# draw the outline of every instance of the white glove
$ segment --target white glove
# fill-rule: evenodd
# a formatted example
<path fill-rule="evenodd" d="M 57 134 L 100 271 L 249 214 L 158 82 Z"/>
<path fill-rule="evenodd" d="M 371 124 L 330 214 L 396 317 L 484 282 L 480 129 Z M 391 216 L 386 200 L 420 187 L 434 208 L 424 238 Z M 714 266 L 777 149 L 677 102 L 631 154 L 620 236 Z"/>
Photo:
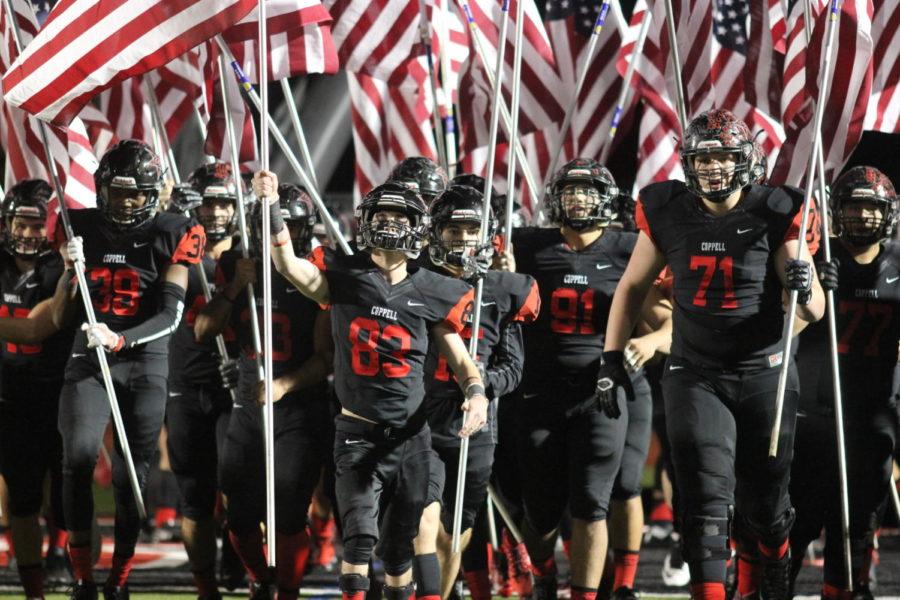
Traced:
<path fill-rule="evenodd" d="M 102 323 L 98 323 L 92 326 L 88 323 L 83 323 L 81 328 L 86 334 L 89 348 L 94 348 L 101 347 L 108 351 L 114 352 L 119 350 L 120 336 L 108 328 L 106 324 Z"/>
<path fill-rule="evenodd" d="M 82 237 L 76 236 L 67 242 L 66 247 L 66 251 L 69 261 L 74 262 L 80 262 L 83 264 L 85 260 L 83 249 L 83 242 Z"/>

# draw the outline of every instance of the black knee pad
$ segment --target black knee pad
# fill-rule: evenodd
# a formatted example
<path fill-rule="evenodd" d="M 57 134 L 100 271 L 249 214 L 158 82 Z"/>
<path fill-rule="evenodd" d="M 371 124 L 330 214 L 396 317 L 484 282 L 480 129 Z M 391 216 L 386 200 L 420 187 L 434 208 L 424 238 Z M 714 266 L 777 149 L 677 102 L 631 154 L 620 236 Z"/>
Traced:
<path fill-rule="evenodd" d="M 744 528 L 766 546 L 774 547 L 780 544 L 789 537 L 789 534 L 796 517 L 796 513 L 793 508 L 789 508 L 772 522 L 767 524 L 761 523 L 752 518 L 745 516 L 740 517 L 741 523 L 741 528 Z"/>
<path fill-rule="evenodd" d="M 383 588 L 383 592 L 385 600 L 407 600 L 412 596 L 415 591 L 415 587 L 413 583 L 410 583 L 404 586 L 398 587 L 385 585 Z"/>
<path fill-rule="evenodd" d="M 390 544 L 386 547 L 381 547 L 380 550 L 384 566 L 384 570 L 387 575 L 396 577 L 402 575 L 411 569 L 414 556 L 414 551 L 412 543 L 406 544 Z"/>
<path fill-rule="evenodd" d="M 368 565 L 370 559 L 375 546 L 376 538 L 366 535 L 360 535 L 358 536 L 351 536 L 343 541 L 343 560 L 351 564 L 358 565 Z"/>
<path fill-rule="evenodd" d="M 714 560 L 727 560 L 731 555 L 731 550 L 729 544 L 729 519 L 725 517 L 692 516 L 686 518 L 683 523 L 682 540 L 684 558 L 689 562 L 694 562 Z"/>
<path fill-rule="evenodd" d="M 339 577 L 338 584 L 341 591 L 350 593 L 362 591 L 368 591 L 370 586 L 370 582 L 369 578 L 358 574 L 344 574 Z"/>

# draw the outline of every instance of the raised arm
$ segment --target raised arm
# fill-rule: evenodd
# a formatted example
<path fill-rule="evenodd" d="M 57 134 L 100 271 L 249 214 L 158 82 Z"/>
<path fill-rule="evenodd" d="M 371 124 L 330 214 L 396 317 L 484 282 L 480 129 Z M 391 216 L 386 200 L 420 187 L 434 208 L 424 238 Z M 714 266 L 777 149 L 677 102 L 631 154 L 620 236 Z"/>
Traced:
<path fill-rule="evenodd" d="M 310 261 L 296 256 L 292 247 L 290 233 L 285 225 L 281 215 L 278 192 L 278 178 L 273 172 L 261 171 L 254 176 L 253 187 L 255 194 L 265 202 L 271 214 L 272 258 L 277 271 L 287 279 L 303 294 L 317 303 L 325 305 L 329 303 L 329 290 L 327 280 L 318 267 Z"/>

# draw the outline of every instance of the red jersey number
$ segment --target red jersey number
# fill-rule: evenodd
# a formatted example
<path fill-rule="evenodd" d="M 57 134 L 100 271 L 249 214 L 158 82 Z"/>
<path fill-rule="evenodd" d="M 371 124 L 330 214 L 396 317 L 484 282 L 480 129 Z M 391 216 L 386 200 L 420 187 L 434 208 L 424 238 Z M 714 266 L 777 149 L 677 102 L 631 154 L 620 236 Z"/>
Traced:
<path fill-rule="evenodd" d="M 862 301 L 842 300 L 839 304 L 838 311 L 840 315 L 849 315 L 849 321 L 841 335 L 838 345 L 838 352 L 842 354 L 851 354 L 851 340 L 856 332 L 864 317 L 868 316 L 875 321 L 870 334 L 864 341 L 863 355 L 867 357 L 878 357 L 880 352 L 879 342 L 881 337 L 891 324 L 894 309 L 889 305 L 878 303 L 869 303 Z"/>
<path fill-rule="evenodd" d="M 273 333 L 272 348 L 272 357 L 273 361 L 284 362 L 290 360 L 292 356 L 291 323 L 289 317 L 283 313 L 273 312 L 272 315 Z M 242 312 L 240 318 L 241 322 L 249 324 L 250 316 L 249 308 L 245 308 Z M 256 355 L 255 351 L 251 346 L 248 350 L 248 354 L 253 359 Z M 262 317 L 261 314 L 259 318 L 260 333 L 261 337 L 263 333 L 262 326 Z"/>
<path fill-rule="evenodd" d="M 39 354 L 42 348 L 41 344 L 17 344 L 6 342 L 6 351 L 12 354 Z M 0 307 L 0 318 L 27 318 L 30 313 L 30 309 L 20 307 L 11 309 L 5 304 Z"/>
<path fill-rule="evenodd" d="M 438 362 L 435 371 L 434 376 L 435 380 L 445 382 L 450 381 L 452 377 L 455 379 L 450 370 L 446 359 L 443 354 L 439 354 Z M 470 340 L 472 336 L 472 331 L 470 326 L 468 326 L 460 333 L 460 337 L 465 340 Z M 479 327 L 479 341 L 484 337 L 484 328 Z M 476 360 L 478 360 L 478 356 L 476 354 Z"/>
<path fill-rule="evenodd" d="M 405 359 L 405 355 L 411 348 L 411 335 L 404 327 L 394 324 L 388 325 L 382 329 L 377 321 L 359 316 L 351 322 L 349 332 L 349 339 L 351 343 L 351 362 L 354 373 L 361 376 L 376 376 L 381 371 L 387 378 L 401 378 L 407 376 L 412 369 Z M 393 360 L 381 362 L 382 357 L 378 350 L 379 340 L 389 347 L 389 356 Z"/>
<path fill-rule="evenodd" d="M 128 268 L 122 268 L 113 270 L 107 267 L 95 267 L 89 272 L 88 277 L 90 281 L 100 282 L 100 289 L 93 301 L 94 309 L 102 313 L 112 313 L 118 316 L 132 316 L 138 313 L 140 293 L 140 276 L 135 270 Z"/>
<path fill-rule="evenodd" d="M 550 310 L 551 314 L 551 329 L 554 333 L 592 335 L 596 333 L 593 320 L 594 298 L 594 289 L 584 290 L 580 295 L 577 290 L 570 288 L 556 288 L 552 294 Z"/>
<path fill-rule="evenodd" d="M 733 273 L 733 258 L 728 256 L 719 258 L 712 256 L 704 256 L 691 256 L 690 269 L 695 270 L 703 269 L 700 284 L 693 300 L 693 305 L 703 307 L 707 306 L 707 292 L 716 270 L 721 271 L 723 276 L 723 294 L 721 308 L 728 309 L 736 309 L 738 305 L 734 292 Z"/>

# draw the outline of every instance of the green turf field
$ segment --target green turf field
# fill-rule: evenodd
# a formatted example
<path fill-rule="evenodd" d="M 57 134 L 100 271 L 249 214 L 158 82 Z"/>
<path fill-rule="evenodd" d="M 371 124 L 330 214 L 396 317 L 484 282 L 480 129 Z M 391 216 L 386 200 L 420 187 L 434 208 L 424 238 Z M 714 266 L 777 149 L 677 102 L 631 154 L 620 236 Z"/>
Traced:
<path fill-rule="evenodd" d="M 130 596 L 133 600 L 179 600 L 196 599 L 196 595 L 184 593 L 173 594 L 145 593 L 131 593 Z M 642 595 L 641 600 L 688 600 L 689 596 L 667 596 L 663 597 L 649 596 Z M 50 594 L 46 596 L 46 600 L 68 600 L 68 595 L 58 594 Z M 21 597 L 20 594 L 8 593 L 4 593 L 0 592 L 0 598 L 6 598 Z M 246 598 L 246 594 L 231 594 L 225 593 L 224 598 Z M 498 596 L 493 600 L 508 600 Z"/>

